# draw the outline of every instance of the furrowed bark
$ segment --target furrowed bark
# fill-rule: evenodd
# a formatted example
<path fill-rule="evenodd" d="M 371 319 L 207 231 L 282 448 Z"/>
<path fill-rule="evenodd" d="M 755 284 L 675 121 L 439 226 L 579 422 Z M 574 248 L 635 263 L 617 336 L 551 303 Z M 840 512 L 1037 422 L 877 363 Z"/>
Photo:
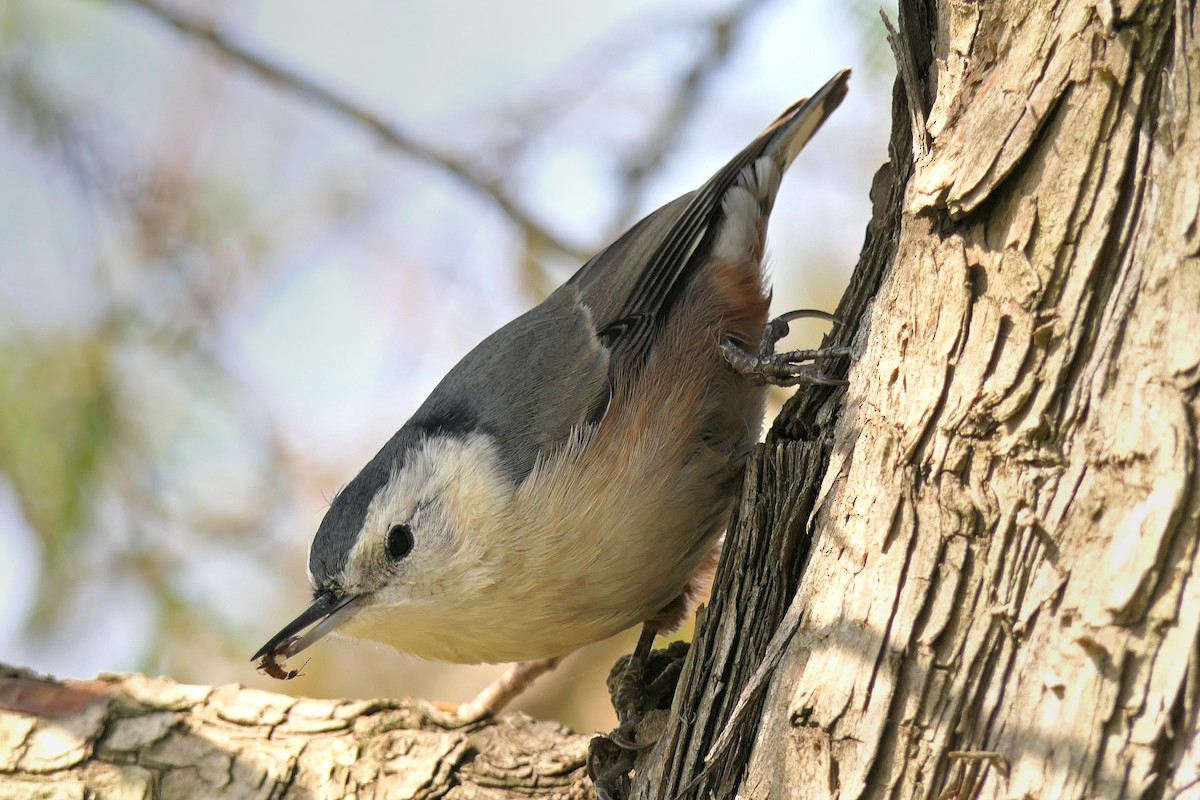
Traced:
<path fill-rule="evenodd" d="M 0 796 L 7 800 L 85 798 L 102 800 L 222 798 L 437 797 L 500 800 L 507 798 L 583 798 L 591 796 L 582 768 L 588 740 L 557 725 L 514 715 L 472 730 L 447 730 L 436 725 L 437 711 L 420 700 L 322 700 L 292 697 L 233 686 L 193 686 L 137 675 L 107 676 L 95 681 L 63 683 L 0 667 Z"/>
<path fill-rule="evenodd" d="M 892 161 L 876 184 L 886 186 L 847 305 L 882 272 L 878 292 L 861 323 L 843 411 L 800 397 L 788 410 L 755 469 L 707 624 L 699 636 L 688 683 L 676 703 L 682 715 L 644 769 L 639 796 L 852 797 L 1175 797 L 1197 792 L 1197 642 L 1200 635 L 1200 580 L 1195 561 L 1200 521 L 1197 430 L 1200 387 L 1200 38 L 1193 2 L 1080 3 L 1009 0 L 995 3 L 903 2 L 895 44 L 910 80 L 896 99 Z M 761 705 L 762 712 L 701 782 L 688 786 L 785 604 L 735 586 L 767 580 L 775 569 L 797 582 L 802 619 Z M 828 449 L 759 485 L 765 463 L 793 447 Z M 747 537 L 764 558 L 731 570 Z M 894 241 L 879 263 L 870 258 L 876 241 Z M 906 162 L 914 130 L 929 142 Z M 809 558 L 779 562 L 779 554 L 801 553 L 810 542 Z M 815 511 L 797 525 L 795 510 L 807 502 Z"/>

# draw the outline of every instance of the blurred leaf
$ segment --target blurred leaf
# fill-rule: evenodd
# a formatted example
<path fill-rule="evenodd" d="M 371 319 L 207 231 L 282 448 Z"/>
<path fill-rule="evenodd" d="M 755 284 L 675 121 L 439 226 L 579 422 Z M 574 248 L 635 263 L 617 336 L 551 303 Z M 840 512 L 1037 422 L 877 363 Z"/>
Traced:
<path fill-rule="evenodd" d="M 60 583 L 73 563 L 74 547 L 87 520 L 91 492 L 114 437 L 116 425 L 107 343 L 101 339 L 58 337 L 20 338 L 0 343 L 0 469 L 10 478 L 26 518 L 45 544 L 43 580 L 50 585 Z M 39 596 L 45 599 L 32 627 L 45 626 L 54 609 L 55 592 L 40 591 Z"/>

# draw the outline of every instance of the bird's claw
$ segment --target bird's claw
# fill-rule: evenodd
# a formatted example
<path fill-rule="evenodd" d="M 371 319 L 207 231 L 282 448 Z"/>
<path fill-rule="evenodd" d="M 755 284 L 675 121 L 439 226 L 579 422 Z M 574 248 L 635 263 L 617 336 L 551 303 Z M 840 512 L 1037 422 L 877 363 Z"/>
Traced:
<path fill-rule="evenodd" d="M 625 726 L 620 726 L 612 731 L 607 736 L 608 740 L 610 741 L 622 750 L 635 752 L 648 749 L 657 743 L 657 737 L 647 742 L 638 743 L 636 740 L 637 725 L 631 725 L 629 731 L 625 730 Z"/>
<path fill-rule="evenodd" d="M 800 318 L 820 318 L 840 326 L 840 320 L 829 313 L 806 309 L 786 313 L 768 322 L 764 328 L 758 352 L 753 354 L 734 341 L 724 341 L 721 346 L 723 354 L 732 367 L 757 385 L 795 386 L 801 383 L 834 386 L 843 386 L 847 384 L 845 380 L 826 375 L 813 364 L 816 360 L 849 356 L 852 350 L 846 346 L 833 346 L 815 349 L 796 350 L 779 353 L 775 352 L 775 346 L 790 331 L 790 322 Z"/>
<path fill-rule="evenodd" d="M 609 686 L 620 724 L 607 735 L 594 737 L 589 746 L 587 761 L 588 772 L 600 798 L 622 798 L 628 796 L 629 774 L 634 768 L 637 754 L 654 746 L 658 740 L 656 736 L 645 742 L 638 742 L 638 734 L 645 716 L 652 711 L 669 709 L 687 650 L 687 643 L 677 642 L 666 648 L 643 655 L 638 651 L 617 663 L 609 679 Z"/>

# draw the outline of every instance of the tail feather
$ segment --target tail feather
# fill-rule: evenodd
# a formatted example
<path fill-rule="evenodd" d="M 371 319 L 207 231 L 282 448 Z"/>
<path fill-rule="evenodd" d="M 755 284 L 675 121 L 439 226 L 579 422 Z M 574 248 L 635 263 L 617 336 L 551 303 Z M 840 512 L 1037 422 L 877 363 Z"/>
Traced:
<path fill-rule="evenodd" d="M 829 80 L 812 96 L 798 101 L 785 111 L 770 125 L 764 130 L 763 135 L 774 133 L 765 150 L 763 154 L 772 156 L 781 169 L 781 173 L 791 164 L 799 153 L 824 122 L 840 104 L 847 94 L 851 69 L 843 69 Z"/>
<path fill-rule="evenodd" d="M 795 103 L 698 189 L 657 210 L 582 267 L 568 283 L 582 292 L 584 303 L 594 312 L 599 332 L 612 357 L 640 363 L 659 323 L 688 284 L 691 277 L 714 257 L 736 259 L 757 270 L 764 245 L 767 220 L 784 171 L 846 95 L 850 70 L 841 70 L 810 98 Z"/>
<path fill-rule="evenodd" d="M 761 144 L 760 156 L 742 168 L 734 185 L 727 189 L 722 202 L 724 214 L 712 250 L 714 257 L 725 260 L 751 257 L 756 263 L 762 259 L 765 243 L 767 223 L 785 171 L 810 139 L 846 96 L 850 69 L 844 69 L 832 78 L 811 97 L 798 101 L 784 112 L 755 139 Z"/>

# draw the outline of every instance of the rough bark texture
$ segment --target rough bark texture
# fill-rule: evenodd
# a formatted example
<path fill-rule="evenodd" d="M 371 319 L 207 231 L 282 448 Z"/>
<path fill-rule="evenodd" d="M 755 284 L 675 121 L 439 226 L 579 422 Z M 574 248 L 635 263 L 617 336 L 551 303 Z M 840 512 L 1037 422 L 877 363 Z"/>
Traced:
<path fill-rule="evenodd" d="M 65 684 L 0 668 L 0 797 L 5 800 L 93 798 L 97 800 L 277 798 L 297 799 L 356 797 L 489 799 L 591 797 L 582 769 L 588 740 L 557 725 L 514 715 L 470 731 L 441 729 L 436 723 L 437 711 L 421 701 L 361 701 L 300 699 L 238 687 L 189 686 L 137 675 L 105 677 L 93 682 Z"/>
<path fill-rule="evenodd" d="M 760 599 L 746 577 L 766 575 L 771 587 L 797 580 L 802 620 L 766 693 L 759 718 L 684 796 L 809 797 L 1167 797 L 1199 795 L 1197 713 L 1200 606 L 1197 420 L 1200 403 L 1200 55 L 1194 2 L 902 2 L 897 48 L 911 83 L 897 100 L 893 160 L 877 179 L 876 216 L 848 305 L 881 274 L 840 416 L 836 398 L 799 397 L 754 472 L 711 612 L 662 748 L 642 765 L 641 797 L 674 797 L 693 777 L 784 608 L 772 590 Z M 772 544 L 753 544 L 757 531 L 773 529 Z"/>
<path fill-rule="evenodd" d="M 857 345 L 848 388 L 803 391 L 791 402 L 752 466 L 707 613 L 656 747 L 640 761 L 633 792 L 640 797 L 1150 798 L 1200 796 L 1200 580 L 1195 563 L 1200 517 L 1197 436 L 1200 383 L 1200 32 L 1192 0 L 1000 0 L 988 3 L 902 0 L 895 43 L 905 80 L 897 87 L 891 157 L 872 187 L 875 211 L 855 277 L 838 312 L 846 324 L 837 338 Z M 100 695 L 61 715 L 0 712 L 0 774 L 31 797 L 49 776 L 61 777 L 62 797 L 110 786 L 100 797 L 187 796 L 195 785 L 231 796 L 437 795 L 480 797 L 575 793 L 585 742 L 555 727 L 510 720 L 470 733 L 434 729 L 416 705 L 298 701 L 234 689 L 208 689 L 131 679 L 72 690 Z M 758 666 L 773 653 L 781 658 L 726 747 L 704 762 Z"/>
<path fill-rule="evenodd" d="M 748 467 L 740 503 L 732 521 L 710 601 L 685 666 L 674 705 L 656 748 L 641 761 L 632 796 L 646 798 L 731 797 L 742 783 L 755 740 L 756 718 L 771 720 L 771 711 L 764 712 L 757 692 L 730 746 L 706 764 L 706 757 L 728 723 L 737 701 L 773 644 L 780 644 L 780 629 L 797 595 L 797 586 L 806 569 L 814 539 L 810 521 L 833 448 L 833 433 L 845 402 L 845 390 L 826 387 L 801 388 L 776 420 L 766 442 Z M 847 344 L 861 336 L 868 308 L 894 253 L 903 188 L 910 171 L 908 120 L 903 116 L 893 134 L 891 158 L 877 173 L 872 188 L 874 211 L 858 266 L 836 313 L 844 323 L 829 344 Z M 780 796 L 799 797 L 785 780 L 775 786 Z"/>

